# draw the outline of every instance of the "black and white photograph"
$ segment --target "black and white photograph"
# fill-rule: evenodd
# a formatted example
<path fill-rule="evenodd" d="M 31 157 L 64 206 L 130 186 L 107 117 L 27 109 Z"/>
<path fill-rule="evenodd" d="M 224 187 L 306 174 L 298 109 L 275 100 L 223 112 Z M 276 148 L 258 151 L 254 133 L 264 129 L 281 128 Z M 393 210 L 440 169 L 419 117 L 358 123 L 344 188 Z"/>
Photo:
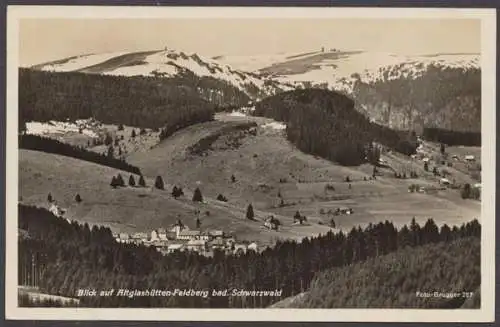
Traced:
<path fill-rule="evenodd" d="M 18 319 L 64 319 L 337 321 L 490 321 L 494 320 L 495 128 L 496 11 L 480 9 L 309 8 L 265 8 L 53 7 L 8 7 L 7 116 L 7 233 L 6 315 Z"/>

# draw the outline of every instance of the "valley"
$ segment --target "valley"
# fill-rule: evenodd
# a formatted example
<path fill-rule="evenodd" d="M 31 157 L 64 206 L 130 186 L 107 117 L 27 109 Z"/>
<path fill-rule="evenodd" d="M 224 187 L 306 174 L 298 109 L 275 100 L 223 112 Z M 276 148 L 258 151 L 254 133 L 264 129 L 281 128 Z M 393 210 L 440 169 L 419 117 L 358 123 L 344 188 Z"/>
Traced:
<path fill-rule="evenodd" d="M 108 226 L 115 232 L 142 232 L 173 225 L 178 219 L 191 228 L 195 227 L 196 209 L 211 214 L 201 218 L 203 228 L 223 230 L 242 240 L 257 241 L 261 246 L 271 245 L 278 239 L 293 239 L 299 241 L 304 237 L 323 234 L 330 230 L 331 218 L 335 220 L 335 229 L 347 232 L 354 227 L 367 225 L 371 223 L 388 220 L 399 226 L 406 224 L 414 217 L 421 224 L 431 217 L 439 224 L 458 224 L 480 217 L 480 202 L 460 198 L 459 190 L 445 189 L 430 193 L 407 193 L 410 184 L 439 187 L 439 179 L 424 170 L 422 161 L 394 153 L 388 153 L 380 156 L 389 168 L 380 169 L 376 180 L 371 180 L 372 166 L 367 164 L 356 167 L 343 167 L 324 159 L 303 153 L 287 141 L 282 126 L 271 119 L 244 115 L 236 112 L 216 114 L 214 121 L 190 126 L 161 141 L 149 132 L 130 138 L 132 128 L 126 126 L 121 132 L 112 126 L 105 125 L 101 128 L 118 140 L 118 147 L 128 150 L 122 154 L 127 162 L 139 167 L 146 180 L 146 188 L 124 188 L 112 189 L 109 185 L 112 176 L 120 173 L 127 179 L 128 173 L 71 158 L 36 151 L 20 150 L 20 195 L 23 203 L 48 207 L 46 196 L 50 192 L 62 207 L 67 209 L 66 216 L 79 221 Z M 271 214 L 282 222 L 282 227 L 277 231 L 265 230 L 262 222 Z M 447 168 L 457 183 L 474 182 L 467 172 Z M 396 179 L 393 172 L 411 168 L 420 175 L 415 179 Z M 448 149 L 450 157 L 455 153 L 461 158 L 470 152 L 477 155 L 478 151 L 456 147 Z M 424 142 L 427 157 L 439 155 L 439 146 Z M 200 188 L 206 203 L 191 202 L 192 193 L 196 187 Z M 184 188 L 185 196 L 174 200 L 170 193 L 174 185 Z M 251 203 L 255 210 L 256 222 L 245 219 L 246 206 Z M 297 210 L 307 217 L 307 223 L 294 225 L 293 217 Z M 165 182 L 165 191 L 152 188 L 156 176 L 161 176 Z M 353 214 L 334 216 L 331 212 L 344 207 L 353 208 Z M 202 143 L 208 140 L 201 152 L 189 150 Z M 84 201 L 76 204 L 73 198 L 77 192 Z M 227 198 L 227 202 L 216 201 L 219 194 Z M 101 152 L 103 146 L 92 147 L 88 150 Z M 60 130 L 55 136 L 60 140 L 66 139 Z M 69 131 L 68 142 L 74 141 L 74 132 Z M 350 183 L 344 182 L 348 175 Z"/>

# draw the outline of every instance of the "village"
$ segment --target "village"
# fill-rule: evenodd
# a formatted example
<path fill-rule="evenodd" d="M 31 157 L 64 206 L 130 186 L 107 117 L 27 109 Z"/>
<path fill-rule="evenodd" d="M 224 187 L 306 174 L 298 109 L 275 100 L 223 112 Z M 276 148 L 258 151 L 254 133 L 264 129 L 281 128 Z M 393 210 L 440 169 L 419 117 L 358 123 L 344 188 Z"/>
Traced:
<path fill-rule="evenodd" d="M 130 234 L 122 232 L 112 234 L 118 243 L 133 244 L 155 247 L 160 253 L 165 255 L 179 251 L 192 251 L 205 256 L 213 256 L 215 251 L 220 251 L 226 254 L 244 254 L 250 251 L 258 252 L 258 246 L 256 242 L 242 241 L 237 241 L 235 237 L 226 233 L 221 230 L 193 230 L 186 226 L 180 221 L 179 221 L 170 228 L 161 228 L 155 229 L 149 232 L 138 232 Z"/>

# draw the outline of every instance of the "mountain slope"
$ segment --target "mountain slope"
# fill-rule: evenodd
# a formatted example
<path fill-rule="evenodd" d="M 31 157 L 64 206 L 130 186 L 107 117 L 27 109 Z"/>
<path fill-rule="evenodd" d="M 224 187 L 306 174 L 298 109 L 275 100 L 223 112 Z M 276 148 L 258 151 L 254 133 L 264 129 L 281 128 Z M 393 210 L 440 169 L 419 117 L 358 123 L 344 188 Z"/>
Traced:
<path fill-rule="evenodd" d="M 125 53 L 121 52 L 98 55 L 84 55 L 33 66 L 32 69 L 56 72 L 63 72 L 76 71 L 85 73 L 121 76 L 153 76 L 171 78 L 181 75 L 191 75 L 200 78 L 208 78 L 224 82 L 232 86 L 251 97 L 260 97 L 279 92 L 282 88 L 291 87 L 285 83 L 281 83 L 271 80 L 260 78 L 257 74 L 234 69 L 227 65 L 223 65 L 214 60 L 200 57 L 196 54 L 191 54 L 165 49 L 165 50 Z"/>
<path fill-rule="evenodd" d="M 478 292 L 481 280 L 480 271 L 480 238 L 470 237 L 447 243 L 438 243 L 424 246 L 420 248 L 406 249 L 381 257 L 373 258 L 363 262 L 318 273 L 312 282 L 308 291 L 275 304 L 271 307 L 280 308 L 438 308 L 447 309 L 464 307 L 470 309 L 478 309 L 480 305 L 480 296 Z M 430 292 L 430 296 L 417 295 Z M 435 297 L 434 292 L 439 293 Z"/>
<path fill-rule="evenodd" d="M 267 61 L 259 57 L 254 60 L 261 63 L 253 66 L 259 73 L 282 82 L 290 83 L 300 88 L 319 87 L 337 91 L 347 95 L 355 100 L 357 109 L 376 121 L 385 125 L 400 129 L 415 128 L 419 130 L 424 126 L 434 126 L 452 130 L 480 131 L 481 87 L 480 55 L 476 54 L 448 53 L 410 56 L 361 51 L 333 51 L 315 52 L 294 56 L 269 57 Z M 238 65 L 239 59 L 221 56 L 220 60 Z"/>

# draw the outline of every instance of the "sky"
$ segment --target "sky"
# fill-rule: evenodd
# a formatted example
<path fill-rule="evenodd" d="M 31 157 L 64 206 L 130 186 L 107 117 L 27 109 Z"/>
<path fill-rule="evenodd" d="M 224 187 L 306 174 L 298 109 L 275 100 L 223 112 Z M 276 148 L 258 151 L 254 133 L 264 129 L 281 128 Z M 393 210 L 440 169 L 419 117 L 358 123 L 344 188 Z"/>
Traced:
<path fill-rule="evenodd" d="M 279 19 L 274 18 L 216 19 L 28 19 L 20 20 L 19 33 L 19 54 L 20 65 L 26 66 L 83 54 L 108 52 L 153 50 L 167 48 L 190 53 L 195 52 L 202 56 L 209 57 L 222 55 L 239 56 L 286 53 L 295 53 L 318 50 L 322 47 L 346 50 L 361 50 L 402 54 L 461 53 L 480 53 L 481 49 L 480 41 L 481 25 L 479 19 L 314 19 L 297 18 Z"/>

